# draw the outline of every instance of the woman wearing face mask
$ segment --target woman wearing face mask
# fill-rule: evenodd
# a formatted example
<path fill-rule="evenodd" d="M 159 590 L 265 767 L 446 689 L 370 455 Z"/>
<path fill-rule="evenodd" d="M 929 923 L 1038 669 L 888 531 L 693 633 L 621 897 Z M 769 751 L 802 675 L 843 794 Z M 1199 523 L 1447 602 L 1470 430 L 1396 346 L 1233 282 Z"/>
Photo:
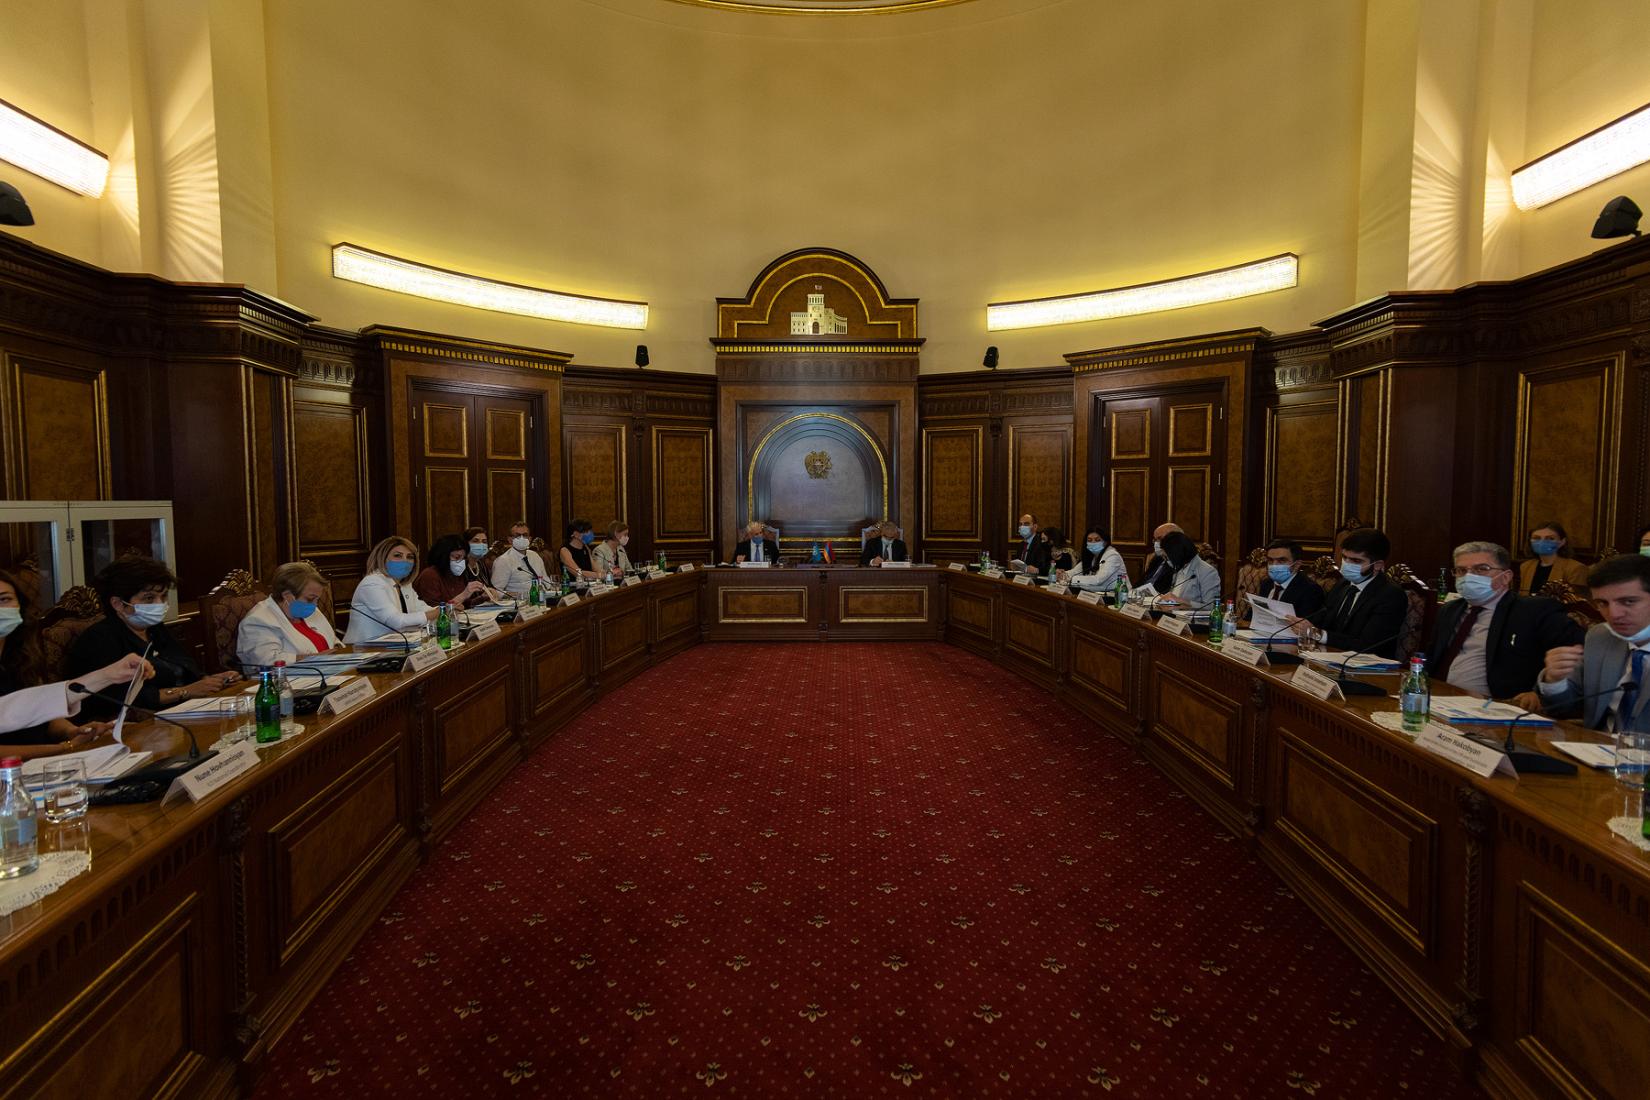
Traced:
<path fill-rule="evenodd" d="M 1570 585 L 1582 599 L 1587 596 L 1586 579 L 1589 570 L 1571 557 L 1566 529 L 1559 522 L 1548 522 L 1537 525 L 1529 533 L 1529 547 L 1534 556 L 1519 565 L 1518 592 L 1536 594 L 1551 581 L 1559 581 Z"/>
<path fill-rule="evenodd" d="M 1165 591 L 1153 601 L 1154 609 L 1208 612 L 1219 601 L 1221 592 L 1221 579 L 1217 571 L 1199 557 L 1195 543 L 1181 531 L 1172 531 L 1162 537 L 1163 556 L 1173 570 L 1171 582 Z"/>
<path fill-rule="evenodd" d="M 440 608 L 432 607 L 420 598 L 410 582 L 418 556 L 417 548 L 410 540 L 392 535 L 375 546 L 366 563 L 368 572 L 357 585 L 351 598 L 351 615 L 344 641 L 352 645 L 393 633 L 421 634 L 426 624 L 438 618 Z"/>
<path fill-rule="evenodd" d="M 106 617 L 82 633 L 69 653 L 68 669 L 74 677 L 104 667 L 129 654 L 143 655 L 146 651 L 156 674 L 141 688 L 134 705 L 149 710 L 160 710 L 190 699 L 212 695 L 241 678 L 234 671 L 204 675 L 190 650 L 162 623 L 169 609 L 166 597 L 177 581 L 163 563 L 147 557 L 116 558 L 92 580 Z M 88 716 L 112 719 L 120 708 L 110 700 L 90 699 L 83 705 Z"/>
<path fill-rule="evenodd" d="M 1057 527 L 1048 527 L 1037 533 L 1047 549 L 1048 564 L 1044 571 L 1045 574 L 1056 574 L 1070 570 L 1074 564 L 1073 548 L 1067 545 L 1063 531 Z"/>
<path fill-rule="evenodd" d="M 11 573 L 0 571 L 0 701 L 11 699 L 17 704 L 24 701 L 13 693 L 46 684 L 48 677 L 37 624 L 22 587 Z M 26 759 L 77 751 L 91 747 L 106 736 L 113 726 L 107 722 L 78 723 L 61 716 L 22 724 L 24 718 L 38 718 L 20 712 L 15 721 L 21 723 L 0 735 L 0 745 L 6 746 L 5 755 Z"/>
<path fill-rule="evenodd" d="M 1111 546 L 1107 533 L 1094 527 L 1085 535 L 1085 546 L 1076 563 L 1076 568 L 1056 575 L 1058 579 L 1075 587 L 1092 588 L 1108 591 L 1115 589 L 1118 579 L 1128 583 L 1126 564 L 1117 550 Z"/>
<path fill-rule="evenodd" d="M 272 579 L 270 596 L 251 610 L 241 622 L 237 639 L 237 657 L 244 670 L 272 667 L 279 660 L 293 665 L 301 658 L 328 651 L 338 645 L 338 639 L 328 619 L 318 608 L 327 587 L 324 578 L 314 567 L 304 562 L 282 564 Z"/>
<path fill-rule="evenodd" d="M 575 581 L 596 579 L 597 575 L 593 566 L 590 549 L 595 540 L 595 534 L 591 522 L 583 519 L 576 519 L 568 524 L 567 537 L 559 552 L 559 560 L 564 574 Z"/>
<path fill-rule="evenodd" d="M 426 556 L 426 565 L 412 585 L 422 600 L 433 606 L 445 602 L 460 608 L 482 603 L 494 597 L 477 573 L 470 547 L 459 534 L 438 537 Z"/>
<path fill-rule="evenodd" d="M 1638 553 L 1644 556 L 1650 556 L 1650 526 L 1645 526 L 1639 533 L 1637 540 Z"/>
<path fill-rule="evenodd" d="M 595 572 L 603 576 L 610 574 L 617 578 L 627 575 L 633 568 L 626 550 L 629 540 L 628 524 L 616 519 L 610 526 L 608 536 L 594 546 L 592 553 L 592 560 Z"/>

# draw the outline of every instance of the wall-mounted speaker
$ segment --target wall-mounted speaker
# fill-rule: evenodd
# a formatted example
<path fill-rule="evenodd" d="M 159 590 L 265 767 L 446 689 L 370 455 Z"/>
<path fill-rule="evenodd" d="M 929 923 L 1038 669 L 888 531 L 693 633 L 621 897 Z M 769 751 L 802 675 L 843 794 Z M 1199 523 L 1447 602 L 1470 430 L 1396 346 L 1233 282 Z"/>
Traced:
<path fill-rule="evenodd" d="M 988 346 L 983 360 L 983 364 L 985 368 L 994 370 L 998 368 L 999 352 L 997 346 Z"/>
<path fill-rule="evenodd" d="M 635 353 L 635 365 L 639 368 L 645 368 L 650 362 L 648 349 L 646 345 L 637 345 Z"/>

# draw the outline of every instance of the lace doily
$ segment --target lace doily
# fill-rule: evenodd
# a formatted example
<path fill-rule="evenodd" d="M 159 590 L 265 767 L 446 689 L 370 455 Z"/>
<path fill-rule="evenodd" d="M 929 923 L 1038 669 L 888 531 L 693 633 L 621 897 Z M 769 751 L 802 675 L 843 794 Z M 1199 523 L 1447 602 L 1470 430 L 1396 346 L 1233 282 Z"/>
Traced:
<path fill-rule="evenodd" d="M 0 916 L 4 916 L 41 900 L 75 877 L 89 869 L 91 861 L 90 853 L 82 851 L 48 853 L 41 855 L 38 870 L 16 879 L 0 880 Z"/>
<path fill-rule="evenodd" d="M 1613 818 L 1607 823 L 1610 830 L 1642 851 L 1650 852 L 1650 840 L 1642 835 L 1642 819 L 1637 817 L 1620 816 Z"/>

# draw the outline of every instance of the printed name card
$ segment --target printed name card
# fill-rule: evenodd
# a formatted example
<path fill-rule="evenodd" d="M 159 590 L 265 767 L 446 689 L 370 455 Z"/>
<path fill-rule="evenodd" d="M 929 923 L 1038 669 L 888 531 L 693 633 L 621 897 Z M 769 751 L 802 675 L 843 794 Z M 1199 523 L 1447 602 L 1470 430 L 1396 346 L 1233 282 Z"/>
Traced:
<path fill-rule="evenodd" d="M 749 561 L 744 561 L 737 563 L 740 568 L 766 568 L 771 564 L 766 561 L 757 562 Z"/>
<path fill-rule="evenodd" d="M 1094 590 L 1080 591 L 1077 598 L 1080 602 L 1095 606 L 1099 606 L 1101 604 L 1103 593 Z"/>
<path fill-rule="evenodd" d="M 1245 641 L 1229 636 L 1224 641 L 1221 651 L 1227 656 L 1244 664 L 1259 667 L 1268 667 L 1270 664 L 1265 651 Z"/>
<path fill-rule="evenodd" d="M 1030 575 L 1022 573 L 1015 577 L 1013 583 L 1020 585 L 1034 585 L 1034 578 Z"/>
<path fill-rule="evenodd" d="M 948 564 L 947 568 L 952 571 L 962 572 L 966 573 L 967 569 L 965 564 L 960 562 L 952 562 Z"/>
<path fill-rule="evenodd" d="M 909 561 L 893 561 L 885 560 L 881 563 L 883 568 L 908 568 L 913 564 Z"/>
<path fill-rule="evenodd" d="M 531 621 L 546 614 L 546 608 L 542 605 L 537 605 L 523 604 L 518 611 L 518 619 L 521 621 Z M 563 600 L 564 604 L 568 601 Z"/>
<path fill-rule="evenodd" d="M 575 606 L 580 602 L 580 597 L 574 593 L 569 593 L 561 597 L 560 606 L 565 608 Z M 542 613 L 542 608 L 539 612 Z"/>
<path fill-rule="evenodd" d="M 679 568 L 679 572 L 685 573 L 693 571 L 695 567 L 693 563 L 688 562 L 682 564 Z"/>
<path fill-rule="evenodd" d="M 443 662 L 447 657 L 447 651 L 437 646 L 425 646 L 410 654 L 403 663 L 402 672 L 419 672 L 430 668 Z"/>
<path fill-rule="evenodd" d="M 257 745 L 251 740 L 241 742 L 188 772 L 174 779 L 163 799 L 163 805 L 185 794 L 192 803 L 199 802 L 258 764 Z"/>
<path fill-rule="evenodd" d="M 1125 604 L 1121 609 L 1121 613 L 1127 617 L 1139 620 L 1144 620 L 1149 617 L 1149 608 L 1143 604 L 1130 602 Z"/>
<path fill-rule="evenodd" d="M 1171 634 L 1184 636 L 1190 632 L 1190 623 L 1186 620 L 1173 615 L 1164 615 L 1156 622 L 1159 628 Z"/>
<path fill-rule="evenodd" d="M 475 624 L 471 630 L 470 641 L 477 642 L 483 641 L 501 634 L 501 628 L 496 618 L 488 617 Z"/>
<path fill-rule="evenodd" d="M 317 711 L 322 714 L 341 715 L 376 696 L 376 689 L 368 677 L 357 677 L 344 686 L 325 696 Z"/>
<path fill-rule="evenodd" d="M 627 587 L 634 586 L 642 583 L 643 578 L 635 574 L 631 574 L 624 577 L 622 582 L 622 586 Z"/>
<path fill-rule="evenodd" d="M 1069 594 L 1069 585 L 1062 583 L 1054 583 L 1047 586 L 1047 591 L 1052 594 L 1059 595 L 1065 595 Z"/>
<path fill-rule="evenodd" d="M 1327 701 L 1332 698 L 1344 700 L 1345 696 L 1336 681 L 1331 679 L 1303 664 L 1296 668 L 1290 682 L 1297 688 L 1318 699 Z"/>
<path fill-rule="evenodd" d="M 1507 755 L 1499 750 L 1486 746 L 1429 722 L 1416 739 L 1415 743 L 1422 748 L 1442 756 L 1484 778 L 1497 773 L 1512 775 L 1516 773 Z"/>
<path fill-rule="evenodd" d="M 1004 575 L 1003 570 L 997 567 L 991 567 L 986 569 L 981 570 L 980 575 L 984 577 L 996 579 L 1002 579 Z"/>

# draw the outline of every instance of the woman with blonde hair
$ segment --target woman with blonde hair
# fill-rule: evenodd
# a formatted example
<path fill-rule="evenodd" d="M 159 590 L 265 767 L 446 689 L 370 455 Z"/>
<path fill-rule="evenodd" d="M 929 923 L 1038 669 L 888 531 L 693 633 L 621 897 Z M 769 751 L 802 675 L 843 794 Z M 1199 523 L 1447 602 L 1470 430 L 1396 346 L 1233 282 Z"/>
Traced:
<path fill-rule="evenodd" d="M 344 642 L 353 645 L 390 633 L 420 632 L 439 615 L 439 608 L 430 606 L 419 597 L 410 582 L 419 558 L 417 545 L 402 536 L 390 536 L 376 545 L 367 559 L 367 573 L 358 584 L 351 598 L 351 615 Z M 473 582 L 464 589 L 466 597 L 483 588 L 479 582 Z"/>
<path fill-rule="evenodd" d="M 610 574 L 622 578 L 635 570 L 625 549 L 629 541 L 629 525 L 621 520 L 614 520 L 609 526 L 609 532 L 605 539 L 595 545 L 592 550 L 592 560 L 595 572 L 604 577 Z"/>
<path fill-rule="evenodd" d="M 332 625 L 318 607 L 326 591 L 326 580 L 313 565 L 302 561 L 287 563 L 277 569 L 272 579 L 269 597 L 251 609 L 239 625 L 237 641 L 237 657 L 244 671 L 273 666 L 278 660 L 292 664 L 305 657 L 328 651 L 339 644 Z"/>

